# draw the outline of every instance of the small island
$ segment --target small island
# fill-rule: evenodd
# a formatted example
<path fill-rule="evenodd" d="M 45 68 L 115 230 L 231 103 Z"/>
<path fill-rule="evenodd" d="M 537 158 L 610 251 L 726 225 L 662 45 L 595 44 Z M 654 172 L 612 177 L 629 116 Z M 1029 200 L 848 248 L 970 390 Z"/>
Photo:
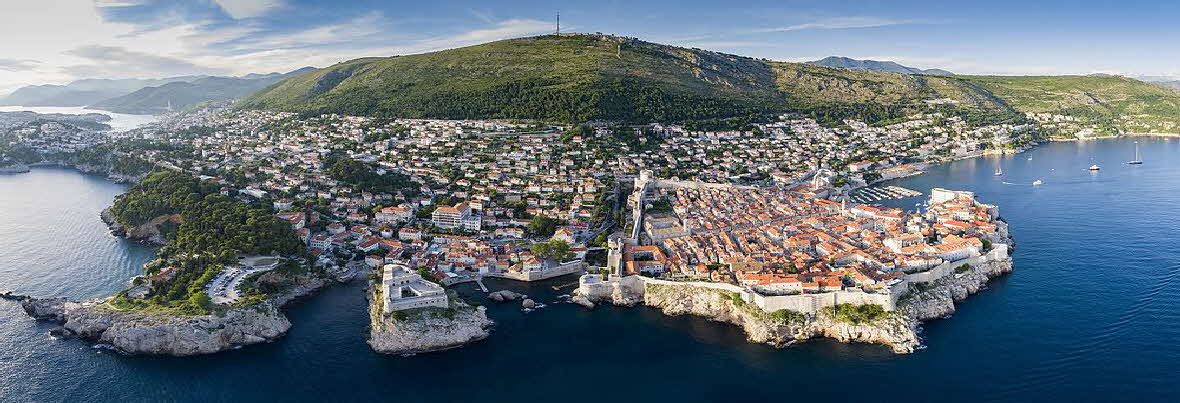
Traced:
<path fill-rule="evenodd" d="M 425 279 L 418 273 L 403 265 L 397 264 L 388 264 L 379 268 L 376 277 L 381 280 L 371 282 L 368 293 L 370 304 L 370 331 L 369 344 L 377 352 L 402 355 L 444 350 L 465 345 L 488 337 L 494 323 L 486 316 L 486 308 L 468 305 L 452 291 L 446 290 L 440 285 Z"/>

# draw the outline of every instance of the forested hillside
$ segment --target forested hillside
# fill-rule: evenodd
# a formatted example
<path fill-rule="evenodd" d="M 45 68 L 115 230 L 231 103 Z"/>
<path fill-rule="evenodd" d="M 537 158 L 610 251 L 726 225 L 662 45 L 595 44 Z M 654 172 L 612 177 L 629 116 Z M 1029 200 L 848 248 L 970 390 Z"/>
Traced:
<path fill-rule="evenodd" d="M 697 49 L 676 47 L 609 35 L 565 34 L 503 40 L 479 45 L 415 55 L 356 59 L 285 80 L 245 98 L 240 107 L 291 111 L 309 114 L 332 113 L 390 117 L 462 119 L 521 118 L 569 122 L 607 120 L 640 123 L 653 122 L 703 122 L 731 119 L 741 120 L 773 113 L 801 112 L 831 123 L 848 117 L 874 122 L 932 108 L 931 104 L 1007 116 L 1028 112 L 1082 113 L 1086 119 L 1105 119 L 1118 128 L 1133 128 L 1137 122 L 1148 122 L 1159 128 L 1180 120 L 1180 93 L 1159 86 L 1121 77 L 1101 76 L 1030 77 L 996 77 L 907 74 L 828 67 L 799 63 L 776 62 Z"/>

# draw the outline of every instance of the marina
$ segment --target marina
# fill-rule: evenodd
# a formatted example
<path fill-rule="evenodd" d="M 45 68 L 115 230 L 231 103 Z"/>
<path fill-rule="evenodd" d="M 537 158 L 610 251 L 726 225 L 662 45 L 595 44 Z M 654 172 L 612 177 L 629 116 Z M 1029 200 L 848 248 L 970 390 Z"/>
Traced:
<path fill-rule="evenodd" d="M 847 196 L 847 200 L 857 203 L 871 203 L 883 200 L 899 199 L 909 197 L 921 196 L 924 193 L 910 189 L 894 185 L 887 186 L 873 186 L 856 189 Z"/>

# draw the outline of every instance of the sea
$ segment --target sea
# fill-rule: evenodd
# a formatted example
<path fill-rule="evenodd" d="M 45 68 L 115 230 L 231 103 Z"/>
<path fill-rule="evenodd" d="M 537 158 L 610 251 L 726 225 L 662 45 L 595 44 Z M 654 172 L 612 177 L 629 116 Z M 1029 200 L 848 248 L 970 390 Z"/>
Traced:
<path fill-rule="evenodd" d="M 654 309 L 601 306 L 593 310 L 558 301 L 576 279 L 568 277 L 532 284 L 491 280 L 488 287 L 525 293 L 548 306 L 526 314 L 517 304 L 493 304 L 470 284 L 458 287 L 460 294 L 487 307 L 497 326 L 489 339 L 459 349 L 411 356 L 376 355 L 366 344 L 367 316 L 362 283 L 334 286 L 287 308 L 294 328 L 279 341 L 208 356 L 185 358 L 124 356 L 79 340 L 54 340 L 46 334 L 54 325 L 33 321 L 13 302 L 0 300 L 0 402 L 143 402 L 276 401 L 518 402 L 951 401 L 960 402 L 1059 401 L 1175 401 L 1180 389 L 1180 140 L 1141 138 L 1045 144 L 1018 155 L 969 159 L 931 167 L 926 174 L 888 183 L 927 193 L 935 187 L 974 191 L 985 202 L 998 204 L 1016 240 L 1014 273 L 994 279 L 984 290 L 961 303 L 951 318 L 926 322 L 921 333 L 925 348 L 908 355 L 896 355 L 883 346 L 815 340 L 780 349 L 747 342 L 738 327 L 689 316 L 667 316 Z M 155 251 L 110 235 L 97 216 L 126 187 L 68 169 L 39 167 L 29 173 L 0 176 L 0 288 L 37 296 L 98 297 L 120 290 Z M 921 196 L 882 203 L 908 209 L 920 208 Z M 1143 166 L 1125 165 L 1133 157 L 1135 140 L 1141 145 Z"/>
<path fill-rule="evenodd" d="M 41 107 L 19 106 L 0 106 L 0 112 L 6 112 L 29 111 L 44 114 L 64 114 L 77 115 L 94 113 L 103 114 L 111 117 L 111 121 L 103 122 L 111 127 L 110 131 L 126 131 L 155 121 L 159 118 L 154 115 L 145 115 L 116 113 L 102 110 L 88 109 L 81 107 Z"/>

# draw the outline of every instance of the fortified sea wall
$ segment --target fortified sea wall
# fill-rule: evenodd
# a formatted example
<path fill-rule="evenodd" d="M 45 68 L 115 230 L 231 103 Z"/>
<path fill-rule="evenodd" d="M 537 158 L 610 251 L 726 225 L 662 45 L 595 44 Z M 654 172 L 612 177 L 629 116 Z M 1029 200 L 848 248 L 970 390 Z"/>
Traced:
<path fill-rule="evenodd" d="M 583 272 L 586 266 L 583 260 L 574 261 L 563 263 L 557 266 L 540 271 L 533 271 L 494 273 L 485 274 L 486 277 L 496 277 L 528 282 L 544 280 L 561 276 Z"/>
<path fill-rule="evenodd" d="M 672 281 L 636 276 L 621 277 L 613 275 L 607 280 L 596 274 L 583 275 L 579 282 L 578 294 L 594 299 L 626 300 L 632 304 L 641 301 L 647 284 L 714 289 L 739 295 L 745 301 L 755 305 L 768 313 L 786 309 L 795 312 L 815 314 L 824 308 L 842 304 L 862 305 L 867 304 L 879 305 L 888 311 L 896 310 L 898 299 L 909 292 L 910 284 L 933 282 L 955 274 L 955 268 L 966 264 L 973 267 L 992 262 L 1010 260 L 1008 244 L 996 244 L 987 254 L 952 262 L 947 262 L 923 272 L 907 275 L 898 283 L 878 292 L 867 292 L 854 289 L 822 293 L 773 296 L 759 294 L 747 288 L 725 283 Z"/>

